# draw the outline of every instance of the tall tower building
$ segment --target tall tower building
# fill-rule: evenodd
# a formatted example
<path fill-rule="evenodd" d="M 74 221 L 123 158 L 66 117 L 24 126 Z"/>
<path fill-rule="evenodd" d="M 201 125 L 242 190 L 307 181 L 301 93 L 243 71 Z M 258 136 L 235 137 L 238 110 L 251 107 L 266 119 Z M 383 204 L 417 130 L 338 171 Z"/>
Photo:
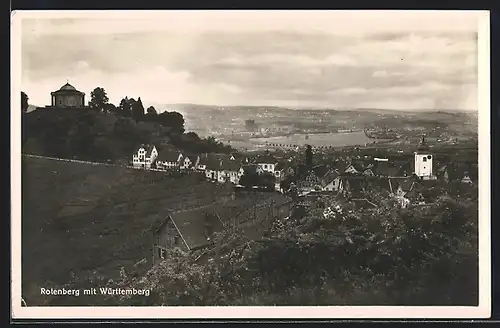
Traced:
<path fill-rule="evenodd" d="M 425 137 L 423 135 L 416 152 L 414 152 L 414 164 L 415 174 L 419 177 L 423 179 L 434 179 L 433 170 L 433 156 L 429 150 L 429 148 L 425 141 Z"/>

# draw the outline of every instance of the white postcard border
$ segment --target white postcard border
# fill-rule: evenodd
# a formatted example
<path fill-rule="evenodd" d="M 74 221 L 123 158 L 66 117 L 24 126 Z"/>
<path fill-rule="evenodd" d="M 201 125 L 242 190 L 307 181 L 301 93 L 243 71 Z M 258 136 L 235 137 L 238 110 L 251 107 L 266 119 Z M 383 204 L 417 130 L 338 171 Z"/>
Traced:
<path fill-rule="evenodd" d="M 21 114 L 19 110 L 21 85 L 21 19 L 29 17 L 104 17 L 103 15 L 123 18 L 137 15 L 144 16 L 152 12 L 114 11 L 61 11 L 14 11 L 11 16 L 11 179 L 11 241 L 11 253 L 12 319 L 182 319 L 193 318 L 204 319 L 255 318 L 296 319 L 300 318 L 333 319 L 339 318 L 348 319 L 407 318 L 411 319 L 420 318 L 432 319 L 441 318 L 489 318 L 491 311 L 491 300 L 490 199 L 490 40 L 489 11 L 475 11 L 470 14 L 477 14 L 479 18 L 478 35 L 478 100 L 479 112 L 478 116 L 479 128 L 479 199 L 479 307 L 432 306 L 424 307 L 400 306 L 332 306 L 302 307 L 298 306 L 254 307 L 75 307 L 21 307 L 21 143 L 20 122 Z M 154 11 L 156 16 L 161 11 Z"/>

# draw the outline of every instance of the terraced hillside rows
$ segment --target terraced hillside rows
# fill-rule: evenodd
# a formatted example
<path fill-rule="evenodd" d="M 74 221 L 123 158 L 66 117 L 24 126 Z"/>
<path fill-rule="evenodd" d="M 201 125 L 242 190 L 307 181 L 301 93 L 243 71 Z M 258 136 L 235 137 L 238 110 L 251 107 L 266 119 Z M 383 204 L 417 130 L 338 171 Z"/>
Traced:
<path fill-rule="evenodd" d="M 41 305 L 44 301 L 40 295 L 40 287 L 60 286 L 69 282 L 72 276 L 87 277 L 98 275 L 115 279 L 119 274 L 120 268 L 124 267 L 129 273 L 134 264 L 144 259 L 146 263 L 150 261 L 152 240 L 151 227 L 169 211 L 208 203 L 225 195 L 225 189 L 194 176 L 170 177 L 158 172 L 147 172 L 117 167 L 95 166 L 46 160 L 35 158 L 23 158 L 22 185 L 23 190 L 22 213 L 22 263 L 23 296 L 28 304 Z"/>

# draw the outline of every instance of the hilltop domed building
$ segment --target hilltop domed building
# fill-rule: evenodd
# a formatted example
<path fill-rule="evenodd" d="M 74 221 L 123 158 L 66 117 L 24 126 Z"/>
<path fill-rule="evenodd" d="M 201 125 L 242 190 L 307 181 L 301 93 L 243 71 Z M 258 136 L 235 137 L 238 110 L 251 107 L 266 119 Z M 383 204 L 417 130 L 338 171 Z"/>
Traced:
<path fill-rule="evenodd" d="M 67 83 L 58 90 L 51 92 L 51 106 L 46 107 L 59 108 L 85 108 L 85 93 L 78 90 L 75 87 L 68 83 Z"/>

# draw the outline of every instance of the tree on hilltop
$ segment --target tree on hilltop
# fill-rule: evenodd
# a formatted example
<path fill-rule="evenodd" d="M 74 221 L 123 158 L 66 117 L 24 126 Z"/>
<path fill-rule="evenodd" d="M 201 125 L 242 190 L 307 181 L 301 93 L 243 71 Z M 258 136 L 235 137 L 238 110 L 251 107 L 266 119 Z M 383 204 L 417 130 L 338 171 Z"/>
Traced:
<path fill-rule="evenodd" d="M 144 116 L 144 120 L 150 122 L 157 122 L 158 116 L 158 114 L 154 106 L 149 106 L 146 111 L 146 113 Z"/>
<path fill-rule="evenodd" d="M 91 93 L 91 99 L 89 102 L 89 106 L 96 109 L 100 110 L 104 110 L 105 104 L 107 104 L 109 100 L 109 99 L 106 92 L 103 88 L 99 87 L 96 87 Z"/>
<path fill-rule="evenodd" d="M 137 100 L 138 101 L 134 101 L 131 106 L 132 114 L 132 118 L 137 122 L 143 120 L 145 114 L 144 111 L 144 107 L 142 103 L 140 96 Z"/>
<path fill-rule="evenodd" d="M 147 110 L 147 114 L 152 115 L 156 115 L 158 114 L 154 106 L 149 106 Z"/>
<path fill-rule="evenodd" d="M 177 112 L 172 112 L 164 111 L 158 115 L 158 121 L 162 126 L 171 128 L 170 129 L 170 134 L 175 135 L 181 135 L 185 132 L 185 128 L 184 127 L 185 121 L 183 115 Z"/>
<path fill-rule="evenodd" d="M 119 108 L 121 115 L 125 117 L 130 117 L 132 112 L 131 102 L 127 96 L 120 101 Z"/>

